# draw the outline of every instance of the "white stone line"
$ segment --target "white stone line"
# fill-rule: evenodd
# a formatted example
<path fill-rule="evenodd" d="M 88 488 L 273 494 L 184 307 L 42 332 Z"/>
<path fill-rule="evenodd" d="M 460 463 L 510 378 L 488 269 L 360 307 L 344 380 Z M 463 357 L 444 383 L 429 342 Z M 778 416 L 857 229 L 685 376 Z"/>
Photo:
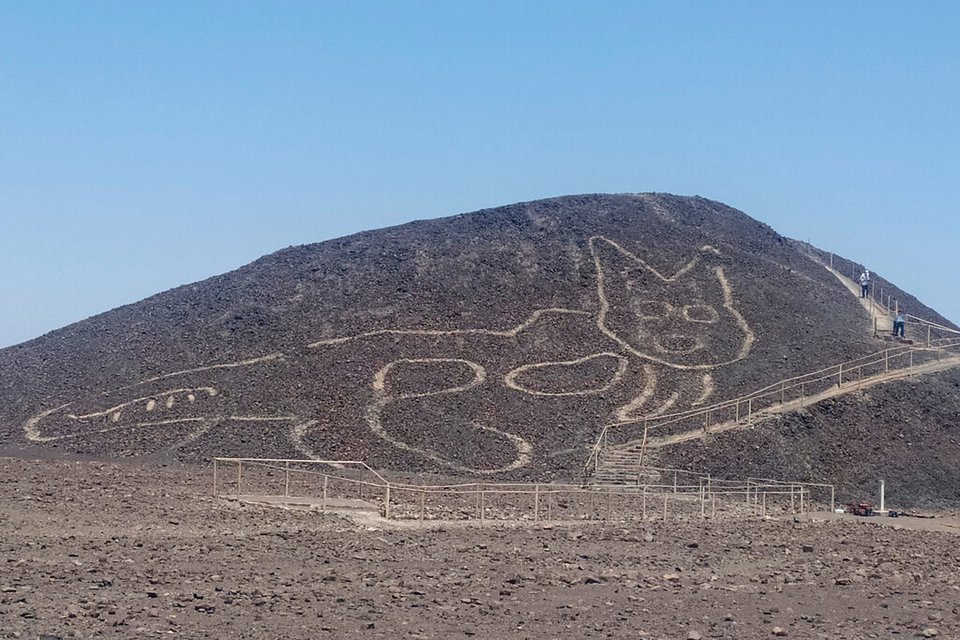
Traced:
<path fill-rule="evenodd" d="M 303 454 L 308 459 L 317 459 L 315 451 L 308 447 L 304 441 L 306 435 L 308 430 L 318 422 L 315 420 L 308 420 L 310 421 L 301 422 L 291 425 L 290 432 L 290 438 L 296 450 Z"/>
<path fill-rule="evenodd" d="M 702 380 L 702 393 L 690 406 L 698 406 L 703 404 L 711 397 L 715 390 L 715 384 L 712 375 L 709 373 L 704 373 Z"/>
<path fill-rule="evenodd" d="M 645 383 L 641 392 L 628 403 L 620 407 L 615 411 L 614 416 L 616 420 L 626 422 L 632 422 L 634 419 L 633 413 L 648 402 L 653 396 L 656 388 L 657 378 L 655 369 L 650 364 L 643 364 L 643 370 Z"/>
<path fill-rule="evenodd" d="M 738 361 L 745 358 L 749 353 L 756 340 L 756 336 L 747 322 L 740 312 L 735 308 L 732 288 L 725 275 L 725 271 L 722 267 L 718 266 L 714 268 L 714 272 L 722 288 L 724 300 L 724 306 L 734 317 L 745 337 L 739 353 L 731 362 Z"/>
<path fill-rule="evenodd" d="M 375 374 L 372 385 L 374 391 L 393 399 L 402 399 L 424 397 L 461 392 L 483 383 L 486 378 L 486 371 L 482 366 L 469 360 L 453 358 L 418 358 L 414 359 L 399 359 L 388 363 Z M 466 384 L 430 392 L 409 394 L 401 394 L 397 396 L 387 396 L 386 395 L 386 377 L 394 366 L 399 363 L 458 363 L 465 364 L 474 371 L 474 379 Z"/>
<path fill-rule="evenodd" d="M 307 344 L 308 348 L 317 348 L 345 343 L 368 337 L 384 335 L 437 336 L 460 335 L 486 335 L 502 337 L 514 337 L 527 328 L 533 325 L 545 314 L 560 314 L 592 316 L 592 312 L 562 308 L 547 308 L 534 311 L 524 322 L 510 329 L 503 330 L 481 329 L 463 329 L 443 330 L 421 329 L 388 329 L 376 330 L 348 336 L 320 340 Z"/>
<path fill-rule="evenodd" d="M 218 395 L 217 389 L 210 387 L 199 387 L 195 388 L 184 388 L 168 390 L 161 393 L 142 397 L 122 403 L 101 411 L 82 415 L 77 415 L 69 414 L 65 417 L 75 420 L 81 421 L 104 416 L 121 410 L 141 402 L 146 401 L 145 406 L 151 401 L 158 397 L 167 397 L 166 404 L 168 408 L 172 406 L 172 399 L 175 394 L 187 392 L 204 391 L 211 397 Z M 146 411 L 152 411 L 148 407 Z"/>
<path fill-rule="evenodd" d="M 600 331 L 615 341 L 625 350 L 634 355 L 672 368 L 684 370 L 696 370 L 711 369 L 733 363 L 746 357 L 755 341 L 755 336 L 743 317 L 735 308 L 732 290 L 721 266 L 715 267 L 713 271 L 721 286 L 724 298 L 724 307 L 730 312 L 745 335 L 740 351 L 735 358 L 721 363 L 698 365 L 682 365 L 670 362 L 639 351 L 606 326 L 606 317 L 611 307 L 605 292 L 605 278 L 599 254 L 595 247 L 597 241 L 605 242 L 630 259 L 636 262 L 665 282 L 671 282 L 686 273 L 696 265 L 699 257 L 693 259 L 673 275 L 668 278 L 642 260 L 613 241 L 601 236 L 590 237 L 589 242 L 595 265 L 597 281 L 597 287 L 600 309 L 597 319 L 597 325 Z"/>
<path fill-rule="evenodd" d="M 520 366 L 510 371 L 504 378 L 504 384 L 509 388 L 532 395 L 539 396 L 555 397 L 585 395 L 600 393 L 608 390 L 619 383 L 626 371 L 628 364 L 627 358 L 622 355 L 608 352 L 602 352 L 567 361 L 545 362 Z M 525 387 L 516 381 L 516 377 L 527 370 L 557 366 L 575 366 L 599 357 L 610 357 L 618 360 L 618 368 L 609 382 L 600 387 L 582 390 L 562 392 L 544 392 Z"/>
<path fill-rule="evenodd" d="M 121 430 L 177 424 L 197 422 L 201 423 L 209 419 L 207 418 L 192 417 L 194 418 L 178 418 L 160 421 L 130 424 L 85 431 L 57 436 L 41 436 L 37 429 L 27 433 L 27 438 L 33 442 L 42 443 L 74 439 L 83 436 L 96 435 Z M 45 417 L 41 413 L 38 418 Z"/>
<path fill-rule="evenodd" d="M 342 344 L 366 338 L 385 335 L 416 336 L 452 336 L 475 335 L 513 338 L 534 325 L 547 313 L 593 317 L 599 331 L 619 345 L 623 353 L 604 352 L 570 360 L 521 365 L 508 373 L 502 382 L 511 389 L 536 396 L 564 396 L 594 394 L 609 390 L 622 382 L 629 364 L 628 355 L 679 370 L 711 369 L 746 357 L 756 338 L 743 317 L 735 308 L 732 291 L 721 266 L 712 270 L 723 290 L 724 306 L 736 320 L 745 337 L 738 356 L 728 362 L 706 365 L 678 365 L 638 351 L 604 324 L 610 305 L 604 288 L 605 276 L 596 245 L 599 241 L 605 243 L 664 282 L 670 283 L 686 275 L 699 263 L 701 256 L 696 256 L 670 276 L 663 274 L 612 240 L 601 236 L 592 236 L 588 242 L 596 271 L 599 312 L 556 307 L 535 310 L 520 324 L 508 329 L 384 329 L 312 342 L 306 346 L 311 349 Z M 386 404 L 398 400 L 464 392 L 484 383 L 487 377 L 486 370 L 478 363 L 456 358 L 411 358 L 396 360 L 386 364 L 375 374 L 371 384 L 376 400 L 367 406 L 368 423 L 377 435 L 396 446 L 419 454 L 450 467 L 474 473 L 496 473 L 518 468 L 529 462 L 532 446 L 521 437 L 481 424 L 472 424 L 475 428 L 499 435 L 512 443 L 517 449 L 517 458 L 509 465 L 491 470 L 470 469 L 444 459 L 433 452 L 416 448 L 390 437 L 381 424 L 380 413 Z M 525 371 L 552 366 L 574 366 L 598 357 L 617 358 L 618 367 L 611 380 L 601 387 L 567 392 L 544 392 L 521 384 L 518 379 Z M 393 397 L 387 396 L 387 377 L 395 365 L 405 363 L 458 363 L 472 368 L 474 379 L 464 384 L 424 393 L 403 394 Z M 219 416 L 188 418 L 115 426 L 93 432 L 89 431 L 62 436 L 42 436 L 38 425 L 43 419 L 70 406 L 70 403 L 30 418 L 23 427 L 29 440 L 41 442 L 124 429 L 187 422 L 204 422 L 224 419 L 242 421 L 295 421 L 303 419 L 297 416 Z M 165 407 L 172 407 L 175 393 L 189 392 L 187 399 L 193 403 L 196 391 L 217 392 L 211 387 L 168 391 L 119 404 L 104 411 L 69 417 L 78 421 L 109 415 L 114 422 L 121 422 L 124 408 L 146 400 L 146 412 L 153 412 L 158 408 L 157 398 L 166 398 Z M 178 376 L 230 368 L 243 367 L 287 358 L 280 352 L 259 357 L 167 373 L 123 387 L 119 391 Z M 648 364 L 643 364 L 645 385 L 638 395 L 614 413 L 618 420 L 630 416 L 654 396 L 657 378 L 655 370 Z M 305 421 L 291 427 L 290 438 L 300 451 L 309 452 L 303 440 L 308 429 L 316 421 Z M 712 377 L 707 374 L 704 378 L 704 392 L 695 404 L 702 403 L 713 391 Z M 680 399 L 675 392 L 652 416 L 665 411 Z M 701 250 L 720 254 L 714 247 L 704 246 Z"/>
<path fill-rule="evenodd" d="M 491 469 L 481 469 L 464 466 L 451 461 L 429 450 L 413 446 L 390 436 L 383 427 L 381 416 L 382 409 L 389 404 L 389 399 L 384 398 L 367 406 L 366 419 L 369 427 L 378 436 L 396 447 L 416 454 L 448 467 L 462 472 L 486 475 L 501 473 L 513 470 L 529 464 L 532 447 L 529 442 L 519 436 L 486 425 L 471 423 L 471 427 L 500 435 L 510 441 L 515 447 L 517 454 L 515 459 L 507 465 Z"/>
<path fill-rule="evenodd" d="M 674 391 L 666 401 L 651 413 L 648 414 L 644 417 L 653 417 L 658 416 L 664 413 L 674 406 L 679 399 L 680 395 L 678 391 Z"/>
<path fill-rule="evenodd" d="M 233 368 L 247 366 L 275 360 L 283 360 L 286 356 L 280 352 L 263 356 L 234 362 L 212 365 L 172 372 L 145 379 L 133 384 L 118 388 L 116 391 L 120 391 L 142 385 L 172 377 L 212 370 Z"/>

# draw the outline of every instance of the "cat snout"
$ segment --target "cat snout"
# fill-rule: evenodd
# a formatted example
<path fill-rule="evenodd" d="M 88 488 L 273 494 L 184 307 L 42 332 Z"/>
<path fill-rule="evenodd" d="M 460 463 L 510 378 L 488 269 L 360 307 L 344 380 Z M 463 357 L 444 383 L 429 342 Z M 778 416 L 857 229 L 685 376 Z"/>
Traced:
<path fill-rule="evenodd" d="M 655 344 L 658 350 L 664 353 L 675 354 L 687 354 L 699 351 L 705 348 L 705 343 L 701 337 L 681 334 L 672 334 L 655 339 Z"/>

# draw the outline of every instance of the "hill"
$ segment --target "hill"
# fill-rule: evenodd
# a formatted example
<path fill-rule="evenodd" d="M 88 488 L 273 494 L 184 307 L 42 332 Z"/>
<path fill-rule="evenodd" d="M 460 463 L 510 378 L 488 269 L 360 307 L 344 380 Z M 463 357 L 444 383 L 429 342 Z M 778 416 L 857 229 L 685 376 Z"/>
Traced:
<path fill-rule="evenodd" d="M 708 199 L 658 194 L 572 196 L 522 203 L 436 220 L 422 221 L 275 252 L 235 271 L 153 296 L 0 351 L 0 435 L 7 447 L 24 445 L 102 456 L 164 455 L 189 460 L 225 455 L 361 459 L 376 467 L 512 478 L 574 477 L 603 424 L 729 399 L 778 380 L 877 351 L 870 318 L 853 295 L 820 262 L 827 254 L 785 237 L 739 211 Z M 720 444 L 700 461 L 734 473 L 742 462 L 743 450 Z M 910 305 L 911 312 L 948 325 L 947 321 L 881 277 L 874 282 Z M 805 463 L 808 473 L 833 473 L 833 461 Z M 821 419 L 817 433 L 847 428 Z M 837 269 L 848 274 L 858 266 L 836 257 Z M 895 426 L 886 422 L 876 428 L 894 433 Z"/>

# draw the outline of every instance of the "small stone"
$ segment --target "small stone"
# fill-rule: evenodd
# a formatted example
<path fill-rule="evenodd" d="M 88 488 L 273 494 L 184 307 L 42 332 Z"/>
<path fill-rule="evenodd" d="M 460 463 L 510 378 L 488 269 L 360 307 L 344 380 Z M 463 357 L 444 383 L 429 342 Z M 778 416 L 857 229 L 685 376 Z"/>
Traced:
<path fill-rule="evenodd" d="M 688 640 L 702 640 L 702 634 L 695 630 L 690 630 L 685 638 Z"/>
<path fill-rule="evenodd" d="M 802 551 L 806 553 L 809 553 L 814 551 L 814 549 L 813 545 L 802 545 Z"/>
<path fill-rule="evenodd" d="M 787 631 L 779 626 L 775 626 L 772 630 L 772 635 L 780 637 L 787 636 Z"/>
<path fill-rule="evenodd" d="M 679 582 L 680 580 L 680 576 L 676 574 L 665 574 L 662 576 L 663 580 L 671 582 Z"/>
<path fill-rule="evenodd" d="M 930 627 L 932 628 L 927 628 L 923 630 L 922 635 L 927 638 L 936 637 L 939 635 L 938 629 Z"/>

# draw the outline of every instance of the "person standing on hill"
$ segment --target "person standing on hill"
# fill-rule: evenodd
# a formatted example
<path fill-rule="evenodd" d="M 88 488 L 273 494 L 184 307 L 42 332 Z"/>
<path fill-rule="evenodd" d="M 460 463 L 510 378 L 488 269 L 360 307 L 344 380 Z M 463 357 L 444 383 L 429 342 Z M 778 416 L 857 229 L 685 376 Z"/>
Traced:
<path fill-rule="evenodd" d="M 895 317 L 893 324 L 893 335 L 903 338 L 905 333 L 905 314 L 903 311 L 899 311 Z"/>
<path fill-rule="evenodd" d="M 870 274 L 869 270 L 864 270 L 860 276 L 861 294 L 861 298 L 865 298 L 868 296 L 870 283 Z"/>

